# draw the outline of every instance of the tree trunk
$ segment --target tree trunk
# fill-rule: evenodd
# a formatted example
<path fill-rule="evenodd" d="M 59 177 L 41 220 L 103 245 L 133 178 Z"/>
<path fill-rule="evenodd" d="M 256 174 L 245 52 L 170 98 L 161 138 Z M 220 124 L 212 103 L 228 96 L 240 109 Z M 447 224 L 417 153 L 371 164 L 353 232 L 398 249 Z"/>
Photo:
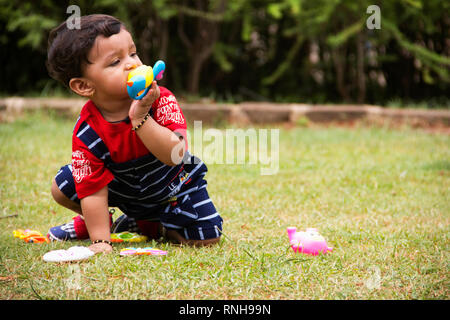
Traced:
<path fill-rule="evenodd" d="M 167 55 L 169 42 L 169 38 L 168 21 L 164 20 L 161 19 L 160 23 L 161 27 L 160 32 L 161 30 L 160 40 L 159 55 L 159 59 L 161 59 L 165 61 L 167 59 Z"/>
<path fill-rule="evenodd" d="M 220 20 L 209 19 L 205 11 L 208 6 L 206 2 L 196 1 L 197 7 L 195 17 L 197 21 L 195 29 L 195 36 L 194 40 L 189 39 L 184 30 L 184 13 L 182 9 L 179 13 L 178 35 L 186 47 L 190 60 L 189 72 L 187 76 L 187 89 L 189 94 L 198 95 L 200 82 L 201 71 L 205 61 L 211 56 L 219 35 Z M 220 4 L 216 9 L 214 13 L 219 15 L 224 13 L 226 0 L 222 0 Z"/>
<path fill-rule="evenodd" d="M 359 32 L 356 38 L 357 46 L 357 68 L 356 72 L 357 76 L 357 98 L 356 100 L 358 104 L 362 104 L 365 100 L 366 94 L 366 78 L 364 68 L 364 61 L 365 57 L 364 48 L 364 38 L 363 33 Z"/>
<path fill-rule="evenodd" d="M 199 91 L 200 75 L 203 64 L 203 62 L 200 56 L 196 55 L 194 55 L 191 59 L 191 63 L 190 65 L 189 72 L 187 80 L 188 81 L 187 85 L 187 89 L 189 93 L 193 95 L 197 95 Z"/>
<path fill-rule="evenodd" d="M 332 48 L 331 51 L 336 74 L 336 81 L 337 89 L 342 98 L 345 102 L 349 102 L 351 99 L 349 95 L 348 89 L 345 83 L 345 72 L 346 66 L 345 57 L 342 56 L 342 53 L 341 48 Z"/>

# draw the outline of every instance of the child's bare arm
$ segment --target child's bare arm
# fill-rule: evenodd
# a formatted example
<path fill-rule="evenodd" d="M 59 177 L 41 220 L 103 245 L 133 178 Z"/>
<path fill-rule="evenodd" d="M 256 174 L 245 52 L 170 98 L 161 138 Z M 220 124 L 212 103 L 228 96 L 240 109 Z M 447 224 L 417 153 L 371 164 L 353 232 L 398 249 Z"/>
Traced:
<path fill-rule="evenodd" d="M 91 195 L 81 199 L 81 207 L 83 215 L 90 238 L 91 241 L 100 240 L 105 240 L 110 241 L 110 225 L 108 207 L 108 187 L 106 186 L 102 188 L 102 189 Z M 108 252 L 112 251 L 112 247 L 108 244 L 104 243 L 96 243 L 98 244 L 93 244 L 88 248 L 97 253 L 100 252 Z"/>
<path fill-rule="evenodd" d="M 178 136 L 169 129 L 158 124 L 153 118 L 149 117 L 142 127 L 137 130 L 136 133 L 149 151 L 162 162 L 169 166 L 173 166 L 179 164 L 183 158 L 184 152 L 183 153 L 184 142 L 179 140 Z"/>
<path fill-rule="evenodd" d="M 152 117 L 148 117 L 144 124 L 136 131 L 137 134 L 149 151 L 162 162 L 170 166 L 177 165 L 183 159 L 185 143 L 179 139 L 177 135 L 169 129 L 158 124 Z M 136 127 L 146 116 L 152 104 L 160 95 L 159 87 L 157 85 L 156 81 L 154 81 L 151 88 L 145 97 L 141 100 L 133 101 L 129 114 L 133 127 Z"/>

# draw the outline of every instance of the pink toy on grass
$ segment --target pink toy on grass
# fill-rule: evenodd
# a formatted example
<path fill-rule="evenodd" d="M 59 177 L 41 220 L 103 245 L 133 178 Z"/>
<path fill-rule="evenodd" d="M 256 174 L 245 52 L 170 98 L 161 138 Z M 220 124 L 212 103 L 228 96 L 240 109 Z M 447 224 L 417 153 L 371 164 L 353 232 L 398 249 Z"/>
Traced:
<path fill-rule="evenodd" d="M 129 248 L 125 248 L 120 251 L 120 256 L 140 255 L 166 255 L 167 251 L 162 250 L 153 248 L 151 247 L 141 248 L 127 247 Z"/>
<path fill-rule="evenodd" d="M 317 229 L 313 228 L 308 228 L 304 231 L 297 232 L 297 227 L 288 227 L 287 230 L 288 235 L 291 246 L 294 251 L 295 252 L 314 255 L 318 255 L 320 253 L 324 253 L 331 252 L 333 249 L 327 246 L 326 239 L 318 233 Z"/>

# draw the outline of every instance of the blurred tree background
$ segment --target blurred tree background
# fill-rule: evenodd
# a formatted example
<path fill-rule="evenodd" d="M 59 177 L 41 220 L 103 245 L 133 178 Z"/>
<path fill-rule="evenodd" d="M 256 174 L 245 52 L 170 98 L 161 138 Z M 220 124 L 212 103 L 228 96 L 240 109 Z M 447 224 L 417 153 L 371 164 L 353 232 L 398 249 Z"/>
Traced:
<path fill-rule="evenodd" d="M 122 20 L 133 35 L 142 61 L 150 66 L 158 59 L 163 59 L 168 67 L 163 84 L 180 96 L 192 99 L 204 97 L 221 102 L 261 101 L 315 103 L 361 103 L 387 105 L 397 102 L 401 105 L 420 104 L 428 107 L 450 108 L 449 88 L 450 78 L 450 31 L 449 1 L 435 0 L 393 0 L 389 1 L 359 0 L 282 0 L 278 1 L 260 0 L 152 0 L 134 0 L 62 1 L 50 0 L 34 1 L 0 0 L 1 60 L 0 95 L 41 96 L 68 95 L 67 90 L 49 77 L 45 68 L 47 40 L 49 31 L 70 16 L 66 11 L 70 5 L 79 5 L 82 15 L 97 13 L 111 14 Z M 380 6 L 380 29 L 369 29 L 366 23 L 372 14 L 366 9 L 372 5 Z"/>

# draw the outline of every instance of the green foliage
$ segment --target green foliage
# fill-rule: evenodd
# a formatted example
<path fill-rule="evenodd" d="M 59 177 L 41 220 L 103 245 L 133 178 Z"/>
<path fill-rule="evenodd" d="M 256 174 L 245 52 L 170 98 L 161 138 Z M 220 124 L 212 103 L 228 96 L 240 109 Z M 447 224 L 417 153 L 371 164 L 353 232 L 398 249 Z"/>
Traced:
<path fill-rule="evenodd" d="M 58 22 L 54 17 L 50 17 L 43 13 L 37 10 L 38 5 L 33 2 L 17 4 L 13 1 L 0 0 L 0 20 L 1 20 L 6 22 L 6 30 L 11 33 L 17 30 L 23 31 L 24 36 L 18 39 L 8 39 L 11 40 L 16 40 L 19 47 L 29 46 L 35 50 L 39 50 L 41 45 L 45 40 L 45 32 L 56 26 Z M 51 5 L 50 1 L 45 1 L 40 4 L 43 8 L 47 8 Z"/>
<path fill-rule="evenodd" d="M 407 40 L 405 36 L 401 33 L 395 25 L 389 21 L 384 21 L 384 26 L 392 35 L 398 42 L 401 46 L 407 50 L 412 54 L 426 66 L 430 68 L 436 73 L 438 74 L 440 78 L 446 82 L 450 82 L 450 78 L 448 70 L 450 66 L 450 57 L 440 55 L 420 45 L 418 45 Z M 424 69 L 424 78 L 425 82 L 432 83 L 433 81 L 428 69 Z"/>
<path fill-rule="evenodd" d="M 341 45 L 346 43 L 352 37 L 361 31 L 364 26 L 365 22 L 364 20 L 360 20 L 341 31 L 338 34 L 332 35 L 327 38 L 327 43 L 332 47 L 337 47 Z"/>
<path fill-rule="evenodd" d="M 223 71 L 227 73 L 231 72 L 233 70 L 233 66 L 229 59 L 226 57 L 234 54 L 232 53 L 236 50 L 232 47 L 220 42 L 215 45 L 214 49 L 213 54 L 214 59 Z"/>
<path fill-rule="evenodd" d="M 71 4 L 79 5 L 82 15 L 101 12 L 114 15 L 124 21 L 135 38 L 142 60 L 147 63 L 163 57 L 170 68 L 164 83 L 175 91 L 192 95 L 220 96 L 227 91 L 237 97 L 243 92 L 253 92 L 269 100 L 312 101 L 385 103 L 394 98 L 421 100 L 444 97 L 450 86 L 449 32 L 450 28 L 446 14 L 450 8 L 449 1 L 397 0 L 393 1 L 349 0 L 279 0 L 218 0 L 210 1 L 140 0 L 58 1 L 54 0 L 36 1 L 0 0 L 0 26 L 2 33 L 0 40 L 4 49 L 0 56 L 2 63 L 16 56 L 15 51 L 21 51 L 21 60 L 33 63 L 32 67 L 14 61 L 5 71 L 5 80 L 0 80 L 2 93 L 15 94 L 19 91 L 41 91 L 48 78 L 44 67 L 46 42 L 49 30 L 67 18 L 66 8 Z M 365 26 L 369 15 L 366 11 L 369 5 L 378 5 L 380 9 L 381 29 L 370 30 Z M 33 69 L 33 76 L 26 82 L 27 71 Z"/>

